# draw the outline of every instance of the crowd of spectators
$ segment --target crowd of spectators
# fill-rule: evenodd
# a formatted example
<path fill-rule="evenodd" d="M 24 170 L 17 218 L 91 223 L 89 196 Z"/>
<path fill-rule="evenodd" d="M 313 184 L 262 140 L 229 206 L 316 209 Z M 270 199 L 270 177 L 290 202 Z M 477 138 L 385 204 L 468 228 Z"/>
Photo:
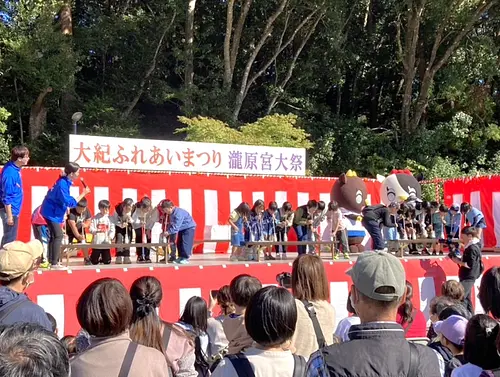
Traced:
<path fill-rule="evenodd" d="M 117 279 L 105 278 L 94 281 L 81 294 L 77 303 L 76 314 L 81 330 L 75 335 L 59 339 L 57 324 L 53 317 L 27 298 L 25 291 L 34 282 L 34 276 L 42 255 L 42 246 L 38 241 L 30 243 L 15 242 L 5 246 L 0 252 L 0 377 L 107 377 L 111 376 L 126 377 L 338 377 L 397 376 L 420 377 L 500 377 L 500 341 L 498 321 L 500 317 L 500 270 L 496 266 L 483 274 L 478 297 L 486 313 L 472 316 L 462 283 L 451 281 L 443 283 L 441 294 L 430 302 L 429 327 L 423 313 L 413 305 L 413 288 L 399 259 L 383 251 L 362 253 L 347 274 L 352 280 L 347 307 L 350 316 L 337 320 L 335 311 L 330 302 L 330 291 L 324 265 L 318 256 L 306 254 L 299 256 L 292 264 L 291 289 L 273 286 L 263 287 L 258 278 L 248 275 L 235 276 L 230 283 L 211 293 L 208 302 L 203 297 L 191 297 L 176 323 L 165 322 L 158 314 L 163 298 L 162 283 L 154 276 L 142 276 L 134 282 L 129 290 Z"/>

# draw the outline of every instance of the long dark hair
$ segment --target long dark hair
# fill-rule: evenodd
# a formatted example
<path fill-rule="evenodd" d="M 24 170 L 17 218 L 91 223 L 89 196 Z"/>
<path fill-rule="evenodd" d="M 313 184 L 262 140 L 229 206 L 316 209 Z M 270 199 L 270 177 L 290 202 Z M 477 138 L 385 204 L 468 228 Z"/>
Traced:
<path fill-rule="evenodd" d="M 216 299 L 219 306 L 221 310 L 221 314 L 223 315 L 227 315 L 233 313 L 234 313 L 235 309 L 234 304 L 231 299 L 230 293 L 230 289 L 229 285 L 225 285 L 219 289 Z"/>
<path fill-rule="evenodd" d="M 125 206 L 128 206 L 126 205 L 133 207 L 134 203 L 133 199 L 129 198 L 126 198 L 120 203 L 116 205 L 115 210 L 119 216 L 123 216 L 124 215 L 123 211 Z M 132 211 L 133 213 L 133 209 L 132 207 Z"/>
<path fill-rule="evenodd" d="M 150 276 L 145 276 L 135 280 L 130 289 L 130 294 L 133 304 L 133 314 L 130 329 L 130 336 L 133 341 L 139 344 L 156 349 L 165 354 L 165 345 L 163 344 L 161 332 L 162 324 L 160 319 L 155 310 L 159 306 L 162 299 L 162 289 L 161 284 L 157 278 Z"/>
<path fill-rule="evenodd" d="M 250 214 L 250 207 L 248 203 L 247 202 L 243 202 L 234 210 L 242 217 L 248 218 Z"/>
<path fill-rule="evenodd" d="M 263 200 L 259 199 L 254 203 L 254 204 L 251 210 L 251 212 L 255 214 L 257 213 L 256 210 L 258 207 L 262 207 L 263 210 L 265 210 L 265 204 Z"/>
<path fill-rule="evenodd" d="M 413 288 L 412 284 L 408 281 L 406 281 L 406 298 L 404 303 L 398 307 L 398 313 L 401 317 L 401 325 L 407 324 L 411 324 L 414 320 L 413 315 L 414 307 L 412 302 L 413 292 Z"/>
<path fill-rule="evenodd" d="M 195 348 L 195 366 L 200 376 L 200 371 L 206 371 L 209 367 L 207 359 L 208 357 L 202 349 L 201 344 L 200 336 L 205 334 L 207 329 L 208 309 L 207 304 L 203 298 L 196 296 L 189 298 L 182 315 L 180 318 L 180 322 L 191 325 L 193 327 Z"/>

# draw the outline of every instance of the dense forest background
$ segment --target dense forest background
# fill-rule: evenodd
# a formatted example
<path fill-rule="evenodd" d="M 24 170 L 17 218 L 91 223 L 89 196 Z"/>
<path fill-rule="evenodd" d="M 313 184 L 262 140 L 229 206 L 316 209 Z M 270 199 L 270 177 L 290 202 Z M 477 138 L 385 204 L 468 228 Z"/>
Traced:
<path fill-rule="evenodd" d="M 83 112 L 77 132 L 97 135 L 293 146 L 308 147 L 310 174 L 334 176 L 351 168 L 364 176 L 374 176 L 398 168 L 410 168 L 428 178 L 500 172 L 500 0 L 79 0 L 69 2 L 50 0 L 7 0 L 0 3 L 0 157 L 5 161 L 9 145 L 24 142 L 32 148 L 32 165 L 60 166 L 67 158 L 68 133 L 72 132 L 72 113 Z"/>

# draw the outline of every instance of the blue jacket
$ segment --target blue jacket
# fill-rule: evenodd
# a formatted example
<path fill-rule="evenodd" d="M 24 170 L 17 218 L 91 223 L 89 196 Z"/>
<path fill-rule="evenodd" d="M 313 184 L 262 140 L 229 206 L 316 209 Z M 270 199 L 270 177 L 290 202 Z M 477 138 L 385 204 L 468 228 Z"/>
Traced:
<path fill-rule="evenodd" d="M 62 224 L 64 220 L 64 216 L 68 208 L 73 208 L 77 206 L 77 200 L 70 195 L 70 186 L 72 185 L 72 181 L 67 176 L 62 176 L 57 180 L 55 184 L 47 193 L 41 207 L 41 215 L 46 219 L 52 222 L 60 223 Z"/>
<path fill-rule="evenodd" d="M 196 227 L 196 224 L 191 215 L 185 210 L 181 208 L 175 207 L 173 212 L 170 216 L 168 225 L 166 231 L 170 234 L 175 234 L 184 230 Z"/>
<path fill-rule="evenodd" d="M 474 207 L 466 214 L 466 219 L 469 224 L 474 227 L 482 220 L 484 219 L 484 216 L 482 212 L 478 209 Z"/>
<path fill-rule="evenodd" d="M 0 323 L 0 325 L 11 325 L 15 323 L 31 323 L 40 325 L 51 332 L 52 332 L 52 326 L 44 309 L 38 305 L 30 301 L 27 296 L 16 292 L 7 287 L 0 287 L 0 318 L 4 310 L 8 310 L 10 306 L 18 302 L 27 301 L 27 302 L 16 308 L 3 319 Z"/>
<path fill-rule="evenodd" d="M 23 199 L 23 195 L 21 173 L 21 168 L 17 166 L 14 162 L 10 161 L 3 167 L 1 174 L 0 196 L 1 200 L 4 205 L 11 205 L 12 212 L 13 216 L 19 216 L 21 210 Z"/>

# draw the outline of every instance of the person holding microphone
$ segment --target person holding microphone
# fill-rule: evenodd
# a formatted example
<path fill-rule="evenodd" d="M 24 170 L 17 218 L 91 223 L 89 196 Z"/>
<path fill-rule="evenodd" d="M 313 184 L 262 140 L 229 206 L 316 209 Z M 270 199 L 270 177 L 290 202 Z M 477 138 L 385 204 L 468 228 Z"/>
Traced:
<path fill-rule="evenodd" d="M 54 185 L 47 193 L 41 207 L 41 214 L 46 221 L 50 236 L 48 247 L 48 259 L 52 269 L 60 269 L 63 267 L 59 264 L 59 260 L 63 236 L 62 225 L 68 208 L 75 208 L 78 204 L 86 195 L 90 193 L 90 189 L 85 185 L 84 190 L 77 199 L 73 198 L 70 194 L 70 188 L 73 183 L 79 176 L 80 166 L 76 163 L 70 162 L 65 166 L 63 174 L 58 179 Z"/>

